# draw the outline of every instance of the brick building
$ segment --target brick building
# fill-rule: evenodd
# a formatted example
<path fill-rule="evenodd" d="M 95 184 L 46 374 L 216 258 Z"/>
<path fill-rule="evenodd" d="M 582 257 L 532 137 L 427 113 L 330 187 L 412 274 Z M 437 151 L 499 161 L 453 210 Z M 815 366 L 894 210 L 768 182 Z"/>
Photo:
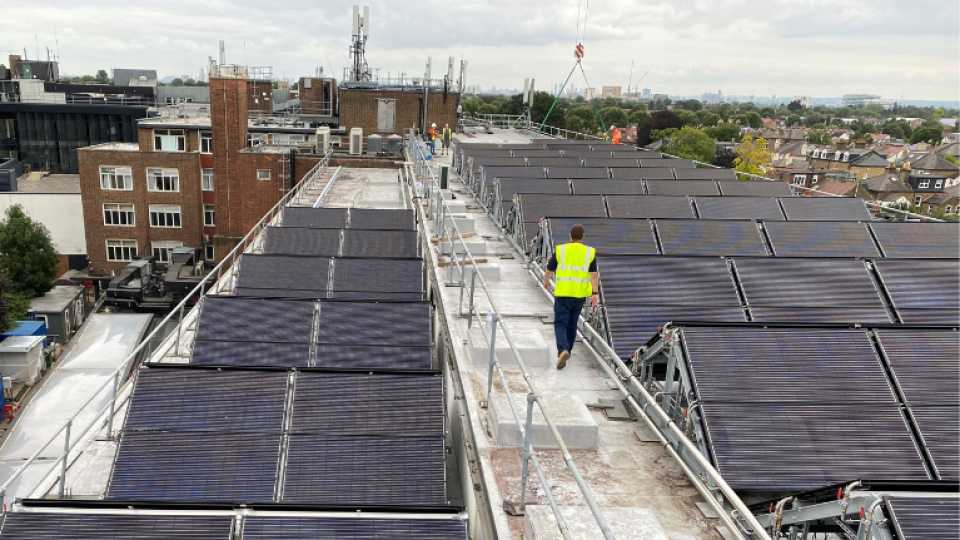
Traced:
<path fill-rule="evenodd" d="M 392 134 L 402 135 L 407 128 L 421 128 L 424 94 L 421 87 L 412 87 L 400 89 L 346 88 L 341 86 L 339 94 L 339 124 L 349 133 L 350 129 L 357 127 L 363 128 L 364 138 L 371 134 L 387 135 Z M 446 124 L 455 129 L 460 95 L 456 93 L 439 91 L 432 88 L 428 93 L 426 117 L 427 128 L 434 122 L 441 128 Z"/>

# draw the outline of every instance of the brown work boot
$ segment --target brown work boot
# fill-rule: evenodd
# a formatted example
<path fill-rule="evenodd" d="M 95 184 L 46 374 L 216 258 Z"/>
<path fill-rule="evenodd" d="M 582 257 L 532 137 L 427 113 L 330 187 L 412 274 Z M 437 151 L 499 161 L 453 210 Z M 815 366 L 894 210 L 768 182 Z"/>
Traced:
<path fill-rule="evenodd" d="M 560 370 L 564 369 L 567 361 L 570 357 L 570 351 L 564 351 L 559 354 L 557 364 L 557 369 Z"/>

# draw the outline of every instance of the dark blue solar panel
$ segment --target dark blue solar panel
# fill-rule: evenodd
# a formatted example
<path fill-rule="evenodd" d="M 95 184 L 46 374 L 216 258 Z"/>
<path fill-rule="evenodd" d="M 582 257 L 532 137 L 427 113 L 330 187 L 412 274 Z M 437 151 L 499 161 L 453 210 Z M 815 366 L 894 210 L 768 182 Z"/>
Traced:
<path fill-rule="evenodd" d="M 344 208 L 312 208 L 288 207 L 283 210 L 282 226 L 287 227 L 337 229 L 345 228 L 347 224 L 348 209 Z"/>
<path fill-rule="evenodd" d="M 718 182 L 722 196 L 776 197 L 789 197 L 793 196 L 792 190 L 787 183 L 780 181 L 750 181 L 728 180 L 722 180 Z"/>
<path fill-rule="evenodd" d="M 647 192 L 652 195 L 698 196 L 719 196 L 719 190 L 715 181 L 709 180 L 652 180 L 644 180 L 647 187 Z"/>
<path fill-rule="evenodd" d="M 330 345 L 380 345 L 386 348 L 399 347 L 429 347 L 431 343 L 430 318 L 430 305 L 426 303 L 376 303 L 324 302 L 321 307 L 318 337 L 318 342 Z"/>
<path fill-rule="evenodd" d="M 297 503 L 373 505 L 446 505 L 444 450 L 443 437 L 389 437 L 294 435 L 290 438 L 283 496 L 283 501 Z"/>
<path fill-rule="evenodd" d="M 576 167 L 548 167 L 547 172 L 548 178 L 559 179 L 567 178 L 570 179 L 605 179 L 609 178 L 609 173 L 605 167 L 598 168 Z"/>
<path fill-rule="evenodd" d="M 599 255 L 639 255 L 646 254 L 655 255 L 659 253 L 651 225 L 648 220 L 630 219 L 588 219 L 550 218 L 549 222 L 554 246 L 571 241 L 569 240 L 570 231 L 574 225 L 579 224 L 583 226 L 585 233 L 584 243 L 596 249 Z"/>
<path fill-rule="evenodd" d="M 954 497 L 927 497 L 919 498 L 897 497 L 885 497 L 886 514 L 892 519 L 891 525 L 900 540 L 955 540 L 960 529 L 960 499 Z"/>
<path fill-rule="evenodd" d="M 583 195 L 595 194 L 612 195 L 643 195 L 645 191 L 643 183 L 636 180 L 573 180 L 572 183 L 574 194 Z"/>
<path fill-rule="evenodd" d="M 642 195 L 619 195 L 606 197 L 610 218 L 667 218 L 696 219 L 689 198 L 676 196 Z"/>
<path fill-rule="evenodd" d="M 669 220 L 662 219 L 654 221 L 663 252 L 666 255 L 732 256 L 763 256 L 767 254 L 760 232 L 755 223 L 746 221 Z"/>
<path fill-rule="evenodd" d="M 270 254 L 307 255 L 326 257 L 339 256 L 341 240 L 341 231 L 337 229 L 323 229 L 272 227 L 268 227 L 265 232 L 265 238 L 263 246 L 263 253 Z"/>
<path fill-rule="evenodd" d="M 360 368 L 406 370 L 428 370 L 432 368 L 432 355 L 429 347 L 398 347 L 387 344 L 383 345 L 330 345 L 318 344 L 316 355 L 316 366 L 331 368 Z"/>
<path fill-rule="evenodd" d="M 244 341 L 309 343 L 313 324 L 314 302 L 271 299 L 262 300 L 257 299 L 222 297 L 208 297 L 203 300 L 196 340 L 204 341 Z"/>
<path fill-rule="evenodd" d="M 161 368 L 140 370 L 124 428 L 126 430 L 240 432 L 254 432 L 265 433 L 282 431 L 284 400 L 286 394 L 287 376 L 286 372 L 259 372 Z"/>
<path fill-rule="evenodd" d="M 777 199 L 770 197 L 697 197 L 695 201 L 700 219 L 743 219 L 773 221 L 781 221 L 785 220 Z"/>
<path fill-rule="evenodd" d="M 786 257 L 879 257 L 876 247 L 865 225 L 860 223 L 828 222 L 765 222 L 764 227 L 770 240 L 775 255 Z"/>
<path fill-rule="evenodd" d="M 673 166 L 677 169 L 675 173 L 677 179 L 696 179 L 719 180 L 737 180 L 737 176 L 735 171 L 731 169 L 713 168 L 703 168 L 687 167 L 685 168 Z"/>
<path fill-rule="evenodd" d="M 325 291 L 327 287 L 330 259 L 318 257 L 288 256 L 245 254 L 240 258 L 237 288 L 291 289 Z"/>
<path fill-rule="evenodd" d="M 108 499 L 152 501 L 269 502 L 273 500 L 274 488 L 280 442 L 280 435 L 232 433 L 136 432 L 132 431 L 122 435 L 112 477 L 107 494 Z"/>
<path fill-rule="evenodd" d="M 224 365 L 249 367 L 258 366 L 291 367 L 306 367 L 309 361 L 310 343 L 277 343 L 255 342 L 207 341 L 194 341 L 190 363 L 201 365 Z"/>
<path fill-rule="evenodd" d="M 793 221 L 871 221 L 871 216 L 864 203 L 860 198 L 852 198 L 840 197 L 836 198 L 822 197 L 811 198 L 805 197 L 792 197 L 781 199 L 781 203 L 788 220 Z"/>
<path fill-rule="evenodd" d="M 317 518 L 295 517 L 250 517 L 245 520 L 242 540 L 435 540 L 467 540 L 466 521 L 458 519 L 423 519 Z"/>
<path fill-rule="evenodd" d="M 74 514 L 31 512 L 10 512 L 4 516 L 0 537 L 21 540 L 173 540 L 228 540 L 232 531 L 233 518 L 229 516 L 100 514 Z"/>
<path fill-rule="evenodd" d="M 610 305 L 606 306 L 606 315 L 614 348 L 621 358 L 626 358 L 656 335 L 658 329 L 668 322 L 677 321 L 720 322 L 742 322 L 746 320 L 742 310 L 739 306 L 706 306 L 702 307 L 682 305 Z"/>
<path fill-rule="evenodd" d="M 371 209 L 351 208 L 349 215 L 349 223 L 348 228 L 353 229 L 403 230 L 415 230 L 414 210 L 392 209 Z"/>
<path fill-rule="evenodd" d="M 358 374 L 300 373 L 297 378 L 291 432 L 345 436 L 359 436 L 428 437 L 443 433 L 444 425 L 443 382 L 441 377 L 380 374 Z"/>
<path fill-rule="evenodd" d="M 960 334 L 950 330 L 934 331 L 898 330 L 881 329 L 876 332 L 885 355 L 889 361 L 896 379 L 908 404 L 947 405 L 955 406 L 960 404 Z"/>
<path fill-rule="evenodd" d="M 613 179 L 635 180 L 644 179 L 674 179 L 674 169 L 668 168 L 660 168 L 645 167 L 641 168 L 615 168 L 611 169 Z"/>
<path fill-rule="evenodd" d="M 960 324 L 960 297 L 957 293 L 960 288 L 960 274 L 956 260 L 906 259 L 878 259 L 873 262 L 904 324 L 937 324 L 956 325 Z"/>
<path fill-rule="evenodd" d="M 423 263 L 421 259 L 355 259 L 339 258 L 334 261 L 332 290 L 340 292 L 387 293 L 421 293 L 423 289 Z"/>
<path fill-rule="evenodd" d="M 517 197 L 520 207 L 522 223 L 535 223 L 545 217 L 562 217 L 579 218 L 596 217 L 603 218 L 608 217 L 603 197 L 599 195 L 568 195 L 546 194 L 519 194 Z"/>
<path fill-rule="evenodd" d="M 512 200 L 517 193 L 537 193 L 570 194 L 570 187 L 567 179 L 539 179 L 517 178 L 502 178 L 497 181 L 498 186 L 499 200 L 503 202 Z"/>
<path fill-rule="evenodd" d="M 910 408 L 911 413 L 918 427 L 922 441 L 930 453 L 940 479 L 955 481 L 960 480 L 960 408 L 955 400 L 954 405 L 944 406 L 915 406 Z"/>
<path fill-rule="evenodd" d="M 238 297 L 255 298 L 278 298 L 301 299 L 318 299 L 327 298 L 329 295 L 326 290 L 318 289 L 309 290 L 295 289 L 257 288 L 237 287 L 234 292 L 234 296 Z"/>
<path fill-rule="evenodd" d="M 955 223 L 872 223 L 870 224 L 886 258 L 960 258 L 960 227 Z"/>
<path fill-rule="evenodd" d="M 347 229 L 343 231 L 343 238 L 342 257 L 369 257 L 373 258 L 410 257 L 418 257 L 419 239 L 417 231 L 393 230 L 382 231 L 372 230 Z"/>

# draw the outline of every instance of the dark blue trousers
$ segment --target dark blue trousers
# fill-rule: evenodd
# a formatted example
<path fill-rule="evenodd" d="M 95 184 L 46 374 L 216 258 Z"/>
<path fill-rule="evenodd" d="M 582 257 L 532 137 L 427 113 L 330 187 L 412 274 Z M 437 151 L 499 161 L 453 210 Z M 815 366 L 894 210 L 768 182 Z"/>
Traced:
<path fill-rule="evenodd" d="M 571 351 L 574 343 L 576 339 L 578 319 L 587 298 L 563 297 L 555 297 L 554 308 L 554 323 L 558 354 L 564 351 Z"/>

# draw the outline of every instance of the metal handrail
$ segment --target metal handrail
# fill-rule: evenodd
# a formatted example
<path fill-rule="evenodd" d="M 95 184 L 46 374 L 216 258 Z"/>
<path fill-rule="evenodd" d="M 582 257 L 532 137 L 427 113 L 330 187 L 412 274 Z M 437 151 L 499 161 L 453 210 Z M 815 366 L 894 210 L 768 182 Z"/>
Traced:
<path fill-rule="evenodd" d="M 478 316 L 484 337 L 490 348 L 490 363 L 488 373 L 488 407 L 492 385 L 492 372 L 497 371 L 517 426 L 524 439 L 521 492 L 519 502 L 519 509 L 524 510 L 526 489 L 529 471 L 528 464 L 532 462 L 564 539 L 571 538 L 537 455 L 532 451 L 533 405 L 537 405 L 559 449 L 568 468 L 605 538 L 610 540 L 614 538 L 609 525 L 603 516 L 590 488 L 580 473 L 556 425 L 553 421 L 528 369 L 525 364 L 502 314 L 497 307 L 490 290 L 454 219 L 448 204 L 441 194 L 438 180 L 429 166 L 422 147 L 411 133 L 408 139 L 408 150 L 413 156 L 416 177 L 421 179 L 428 178 L 430 182 L 424 182 L 427 191 L 425 199 L 433 201 L 432 195 L 436 194 L 436 221 L 435 230 L 441 242 L 449 236 L 450 240 L 450 261 L 449 282 L 453 283 L 453 269 L 456 265 L 460 271 L 460 299 L 459 314 L 463 315 L 463 298 L 466 285 L 465 275 L 468 261 L 473 271 L 471 279 L 468 316 L 468 329 L 472 326 L 473 316 Z M 496 356 L 496 326 L 500 327 L 528 387 L 526 423 L 522 422 L 501 366 Z M 475 303 L 474 297 L 477 279 L 490 307 L 487 317 L 490 335 L 489 341 L 483 329 L 483 317 Z M 456 241 L 462 245 L 461 260 L 457 262 Z M 447 224 L 444 216 L 451 216 Z"/>
<path fill-rule="evenodd" d="M 126 384 L 120 386 L 120 378 L 139 366 L 133 365 L 137 357 L 176 315 L 180 318 L 177 328 L 160 345 L 168 348 L 175 347 L 178 354 L 181 340 L 184 312 L 189 302 L 194 299 L 198 301 L 207 295 L 207 281 L 216 271 L 216 292 L 221 291 L 225 265 L 230 262 L 229 268 L 233 271 L 238 256 L 250 246 L 252 242 L 291 200 L 297 200 L 308 185 L 319 179 L 325 172 L 332 156 L 332 151 L 326 154 L 304 177 L 295 188 L 287 192 L 258 222 L 203 280 L 192 289 L 181 301 L 176 308 L 170 311 L 124 360 L 121 364 L 76 412 L 33 454 L 0 486 L 0 502 L 4 497 L 8 489 L 39 456 L 46 449 L 64 433 L 64 450 L 54 463 L 53 468 L 59 462 L 62 467 L 59 490 L 61 498 L 64 493 L 66 469 L 69 453 L 90 429 L 97 424 L 102 414 L 109 408 L 111 412 L 109 416 L 108 435 L 112 441 L 112 425 L 117 397 L 124 391 Z M 72 446 L 70 431 L 75 420 L 93 400 L 112 384 L 114 389 L 110 402 L 94 416 L 92 421 L 79 436 L 74 437 Z M 149 352 L 149 356 L 154 354 L 158 348 L 154 347 Z M 40 483 L 46 478 L 48 473 L 41 478 Z M 0 514 L 6 511 L 4 506 Z"/>

